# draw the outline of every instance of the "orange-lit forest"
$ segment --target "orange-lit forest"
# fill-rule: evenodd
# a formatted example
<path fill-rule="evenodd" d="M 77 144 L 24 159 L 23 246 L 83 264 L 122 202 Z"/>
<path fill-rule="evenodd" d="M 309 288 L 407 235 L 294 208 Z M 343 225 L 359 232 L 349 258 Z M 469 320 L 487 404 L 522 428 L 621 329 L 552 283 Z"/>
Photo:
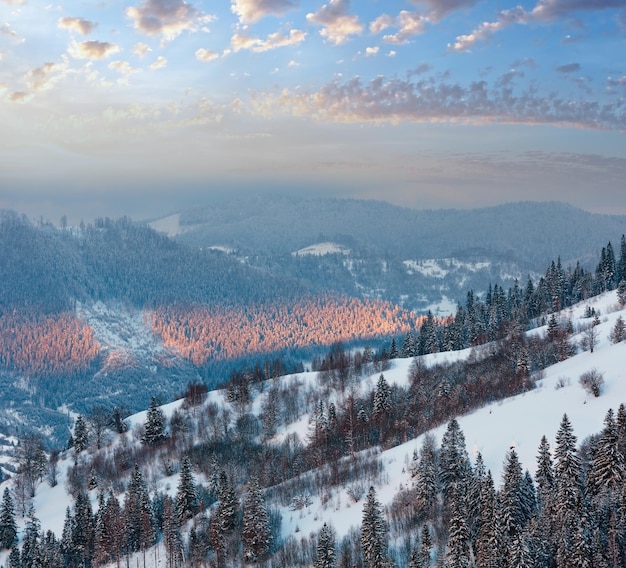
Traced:
<path fill-rule="evenodd" d="M 85 372 L 99 354 L 100 346 L 91 327 L 68 311 L 57 315 L 46 316 L 17 311 L 0 317 L 0 367 L 7 370 L 19 372 L 32 377 L 55 376 L 72 376 Z"/>
<path fill-rule="evenodd" d="M 420 324 L 414 314 L 388 302 L 326 295 L 317 297 L 308 297 L 292 304 L 276 303 L 243 307 L 192 307 L 170 306 L 158 309 L 153 313 L 152 329 L 161 336 L 165 345 L 176 349 L 197 366 L 203 365 L 210 359 L 229 359 L 255 354 L 359 340 L 405 333 Z"/>

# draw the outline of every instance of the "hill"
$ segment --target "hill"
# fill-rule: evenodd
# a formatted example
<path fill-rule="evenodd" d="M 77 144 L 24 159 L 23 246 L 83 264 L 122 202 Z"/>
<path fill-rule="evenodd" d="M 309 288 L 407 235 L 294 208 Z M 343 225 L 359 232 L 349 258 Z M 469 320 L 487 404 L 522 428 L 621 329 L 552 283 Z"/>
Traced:
<path fill-rule="evenodd" d="M 151 226 L 195 247 L 223 247 L 244 262 L 284 276 L 300 280 L 316 291 L 337 291 L 355 297 L 373 297 L 384 299 L 422 313 L 428 310 L 450 313 L 450 307 L 463 300 L 468 288 L 482 292 L 492 283 L 508 287 L 542 271 L 547 263 L 560 257 L 565 267 L 579 263 L 588 268 L 600 247 L 626 233 L 626 217 L 592 214 L 562 203 L 521 202 L 486 208 L 462 210 L 414 210 L 376 201 L 252 195 L 217 198 L 213 205 L 194 208 L 151 222 Z M 324 254 L 293 254 L 309 247 Z"/>
<path fill-rule="evenodd" d="M 265 486 L 263 493 L 275 541 L 271 562 L 311 567 L 323 524 L 333 527 L 337 556 L 360 562 L 359 528 L 363 520 L 367 489 L 371 484 L 388 527 L 389 551 L 398 566 L 406 566 L 420 529 L 426 525 L 433 539 L 432 559 L 450 553 L 447 525 L 440 527 L 438 517 L 424 517 L 418 506 L 426 449 L 433 445 L 440 461 L 450 445 L 451 421 L 406 441 L 374 445 L 355 454 L 311 469 L 293 466 L 315 443 L 320 416 L 325 416 L 333 403 L 338 411 L 350 405 L 350 400 L 375 400 L 380 386 L 380 369 L 372 369 L 354 377 L 351 388 L 343 392 L 325 381 L 323 373 L 301 373 L 258 383 L 247 402 L 231 397 L 228 391 L 209 392 L 203 400 L 188 397 L 160 408 L 166 420 L 168 438 L 179 441 L 148 448 L 141 441 L 151 410 L 128 417 L 126 434 L 106 433 L 103 449 L 77 453 L 71 449 L 61 454 L 54 488 L 38 482 L 33 502 L 35 515 L 43 528 L 53 530 L 59 539 L 67 522 L 63 503 L 78 515 L 78 495 L 85 490 L 95 511 L 104 506 L 98 495 L 103 491 L 117 493 L 120 503 L 128 503 L 128 492 L 134 475 L 132 461 L 140 465 L 142 483 L 151 488 L 153 503 L 179 502 L 184 456 L 191 457 L 193 479 L 204 506 L 177 528 L 185 554 L 192 554 L 194 539 L 210 538 L 211 517 L 218 516 L 223 498 L 217 489 L 221 469 L 233 484 L 239 508 L 251 487 L 240 482 L 253 472 Z M 623 365 L 626 343 L 608 340 L 619 318 L 625 315 L 612 291 L 555 315 L 563 326 L 573 325 L 572 345 L 584 345 L 590 328 L 590 311 L 598 315 L 594 352 L 577 347 L 573 356 L 543 369 L 534 380 L 534 387 L 516 396 L 493 402 L 457 418 L 460 435 L 454 447 L 472 463 L 472 475 L 481 470 L 484 481 L 492 478 L 501 493 L 511 487 L 507 477 L 513 453 L 522 473 L 526 468 L 538 484 L 540 473 L 537 469 L 538 448 L 543 435 L 551 446 L 559 448 L 563 414 L 569 416 L 583 471 L 592 471 L 593 457 L 609 408 L 616 410 L 626 399 Z M 448 368 L 456 363 L 488 360 L 496 350 L 494 343 L 476 349 L 428 355 L 415 359 L 395 359 L 383 372 L 391 391 L 410 388 L 415 369 Z M 164 533 L 155 548 L 134 554 L 131 562 L 150 567 L 162 566 L 172 552 Z M 265 460 L 275 459 L 288 447 L 295 462 L 280 462 L 280 471 L 288 478 L 278 483 L 269 482 Z M 593 368 L 605 378 L 597 398 L 578 385 L 578 378 Z M 281 403 L 276 432 L 265 437 L 260 426 L 266 424 L 272 398 L 278 392 Z M 547 325 L 529 330 L 528 340 L 547 336 Z M 528 540 L 529 554 L 537 551 L 531 540 L 534 524 L 522 536 Z M 216 443 L 226 432 L 235 453 Z M 454 498 L 443 494 L 443 506 L 447 511 Z M 264 438 L 265 455 L 252 448 Z M 114 463 L 123 464 L 116 475 L 109 467 Z M 225 540 L 225 554 L 234 554 Z M 208 551 L 209 558 L 215 558 L 215 549 Z M 474 517 L 465 512 L 467 524 Z"/>

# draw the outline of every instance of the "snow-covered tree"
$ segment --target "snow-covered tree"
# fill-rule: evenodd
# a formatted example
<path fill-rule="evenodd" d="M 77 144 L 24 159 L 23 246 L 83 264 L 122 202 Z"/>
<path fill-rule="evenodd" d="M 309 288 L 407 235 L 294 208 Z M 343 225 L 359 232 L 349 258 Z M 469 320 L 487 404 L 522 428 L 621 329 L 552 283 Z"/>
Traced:
<path fill-rule="evenodd" d="M 446 563 L 447 568 L 468 568 L 470 565 L 470 557 L 469 534 L 466 519 L 466 510 L 464 502 L 464 494 L 460 487 L 455 484 L 451 489 L 450 493 L 451 503 L 451 515 L 449 525 L 449 533 Z"/>
<path fill-rule="evenodd" d="M 182 463 L 176 497 L 176 512 L 180 525 L 184 524 L 185 521 L 193 516 L 196 506 L 197 497 L 195 484 L 193 476 L 191 463 L 188 456 L 184 456 Z"/>
<path fill-rule="evenodd" d="M 226 472 L 222 470 L 219 476 L 218 489 L 218 497 L 219 501 L 216 514 L 220 530 L 224 532 L 231 530 L 235 524 L 237 509 L 237 500 L 234 486 L 230 483 Z"/>
<path fill-rule="evenodd" d="M 88 442 L 89 444 L 87 425 L 82 415 L 78 415 L 75 422 L 73 435 L 74 447 L 75 454 L 79 454 L 88 448 Z"/>
<path fill-rule="evenodd" d="M 249 485 L 247 494 L 243 504 L 243 520 L 242 539 L 244 550 L 244 557 L 247 562 L 253 562 L 264 557 L 269 551 L 272 539 L 268 514 L 261 489 L 256 479 L 252 479 Z"/>
<path fill-rule="evenodd" d="M 154 446 L 161 442 L 165 437 L 165 417 L 162 411 L 159 407 L 156 398 L 152 397 L 147 413 L 142 440 L 143 443 L 149 446 Z"/>
<path fill-rule="evenodd" d="M 11 549 L 17 542 L 17 526 L 15 516 L 15 510 L 13 500 L 11 497 L 8 487 L 6 487 L 3 494 L 2 500 L 0 504 L 0 546 L 4 549 Z"/>
<path fill-rule="evenodd" d="M 361 545 L 363 553 L 364 564 L 368 568 L 380 568 L 388 566 L 387 549 L 387 527 L 382 513 L 381 506 L 377 499 L 375 488 L 370 486 L 364 506 L 361 529 Z"/>
<path fill-rule="evenodd" d="M 315 568 L 335 568 L 336 563 L 335 542 L 335 535 L 333 529 L 325 522 L 318 534 L 317 555 L 314 565 Z"/>

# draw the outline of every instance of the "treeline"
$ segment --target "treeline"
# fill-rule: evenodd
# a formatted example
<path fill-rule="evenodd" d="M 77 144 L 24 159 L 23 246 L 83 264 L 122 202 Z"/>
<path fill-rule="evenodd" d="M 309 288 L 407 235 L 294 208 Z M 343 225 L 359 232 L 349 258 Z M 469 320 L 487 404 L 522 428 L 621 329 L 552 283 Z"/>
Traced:
<path fill-rule="evenodd" d="M 42 315 L 38 313 L 20 311 L 0 315 L 0 367 L 34 378 L 53 377 L 72 377 L 85 373 L 99 356 L 100 346 L 91 327 L 71 313 L 66 312 L 56 315 Z"/>
<path fill-rule="evenodd" d="M 324 295 L 306 297 L 297 301 L 232 307 L 222 306 L 209 307 L 205 306 L 184 307 L 180 306 L 165 306 L 154 311 L 152 322 L 153 330 L 160 335 L 165 345 L 178 351 L 198 366 L 202 366 L 210 359 L 231 359 L 258 354 L 328 345 L 338 342 L 350 342 L 405 333 L 415 327 L 416 319 L 412 313 L 387 302 L 381 301 Z"/>
<path fill-rule="evenodd" d="M 169 239 L 146 226 L 134 223 L 128 218 L 113 220 L 106 218 L 97 219 L 94 223 L 76 228 L 57 229 L 50 224 L 43 223 L 36 228 L 26 218 L 4 211 L 0 216 L 0 271 L 4 277 L 0 280 L 0 312 L 26 308 L 46 313 L 57 313 L 73 309 L 75 301 L 117 301 L 136 307 L 150 307 L 177 302 L 227 304 L 257 302 L 296 296 L 303 290 L 297 282 L 277 278 L 266 272 L 251 268 L 222 253 L 195 249 Z"/>
<path fill-rule="evenodd" d="M 611 243 L 602 249 L 595 271 L 589 271 L 582 268 L 580 264 L 564 269 L 559 260 L 552 262 L 536 284 L 530 278 L 523 288 L 517 284 L 507 290 L 498 285 L 490 286 L 484 296 L 469 291 L 464 305 L 459 305 L 454 317 L 439 322 L 429 313 L 420 328 L 418 337 L 409 331 L 397 347 L 399 356 L 408 357 L 443 351 L 458 350 L 503 338 L 527 329 L 532 323 L 540 324 L 547 313 L 563 311 L 577 303 L 604 292 L 618 288 L 618 297 L 622 306 L 626 303 L 626 237 L 622 236 L 619 257 L 616 256 Z"/>

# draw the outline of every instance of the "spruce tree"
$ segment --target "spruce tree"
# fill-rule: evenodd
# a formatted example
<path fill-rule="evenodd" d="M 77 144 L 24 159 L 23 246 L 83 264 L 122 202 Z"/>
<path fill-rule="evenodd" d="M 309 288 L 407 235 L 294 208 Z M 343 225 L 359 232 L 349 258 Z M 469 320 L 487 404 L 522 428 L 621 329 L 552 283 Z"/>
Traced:
<path fill-rule="evenodd" d="M 76 454 L 80 454 L 83 451 L 87 449 L 88 445 L 88 437 L 87 426 L 85 421 L 81 414 L 79 415 L 76 420 L 74 427 L 73 439 L 74 443 L 74 450 Z"/>
<path fill-rule="evenodd" d="M 234 486 L 230 483 L 226 472 L 222 470 L 219 477 L 218 492 L 218 497 L 219 501 L 217 509 L 217 518 L 220 530 L 224 532 L 231 530 L 235 525 L 237 509 L 237 500 Z"/>
<path fill-rule="evenodd" d="M 396 341 L 395 338 L 392 338 L 390 346 L 389 355 L 389 359 L 394 359 L 398 358 L 399 354 Z"/>
<path fill-rule="evenodd" d="M 383 374 L 381 373 L 378 380 L 374 395 L 372 415 L 374 419 L 379 421 L 387 414 L 391 407 L 391 389 Z"/>
<path fill-rule="evenodd" d="M 165 439 L 165 417 L 162 411 L 159 407 L 156 398 L 152 397 L 147 413 L 142 440 L 143 443 L 149 446 L 154 446 L 156 445 Z"/>
<path fill-rule="evenodd" d="M 192 517 L 195 511 L 197 497 L 195 483 L 193 477 L 191 463 L 187 455 L 185 456 L 182 463 L 176 497 L 176 513 L 178 517 L 179 524 L 182 526 L 188 519 Z"/>
<path fill-rule="evenodd" d="M 243 518 L 242 539 L 244 550 L 244 557 L 247 562 L 254 562 L 263 558 L 269 551 L 271 543 L 271 535 L 269 517 L 264 501 L 263 494 L 256 478 L 251 480 L 243 506 Z"/>
<path fill-rule="evenodd" d="M 444 496 L 447 497 L 451 487 L 456 484 L 467 482 L 471 468 L 469 459 L 466 448 L 464 435 L 456 419 L 453 418 L 448 424 L 447 430 L 443 435 L 439 454 L 440 468 L 440 479 Z"/>
<path fill-rule="evenodd" d="M 368 568 L 380 568 L 387 565 L 387 529 L 374 487 L 370 487 L 364 506 L 361 528 L 361 545 L 363 553 L 364 564 Z"/>
<path fill-rule="evenodd" d="M 0 546 L 4 549 L 11 549 L 17 542 L 17 526 L 15 516 L 14 504 L 7 486 L 4 491 L 2 500 L 0 504 Z"/>
<path fill-rule="evenodd" d="M 554 476 L 554 471 L 549 443 L 545 435 L 543 435 L 538 449 L 537 462 L 537 467 L 535 477 L 537 488 L 537 497 L 538 505 L 541 509 L 554 495 L 554 489 L 555 485 Z"/>
<path fill-rule="evenodd" d="M 422 525 L 420 545 L 419 556 L 423 568 L 428 568 L 430 565 L 431 550 L 433 547 L 433 543 L 428 525 L 426 524 Z"/>
<path fill-rule="evenodd" d="M 600 436 L 586 480 L 587 493 L 593 496 L 605 491 L 614 490 L 620 487 L 626 476 L 624 458 L 618 448 L 618 432 L 613 410 L 609 409 L 604 420 L 604 428 Z"/>
<path fill-rule="evenodd" d="M 318 535 L 317 556 L 314 564 L 314 568 L 335 568 L 336 564 L 335 541 L 335 533 L 325 522 Z"/>
<path fill-rule="evenodd" d="M 85 564 L 89 562 L 93 555 L 94 535 L 94 519 L 91 504 L 88 496 L 84 491 L 80 491 L 77 495 L 74 505 L 74 511 L 72 527 L 72 548 L 75 553 L 79 563 Z"/>
<path fill-rule="evenodd" d="M 480 517 L 479 532 L 476 541 L 476 564 L 478 568 L 499 568 L 496 554 L 498 541 L 496 518 L 496 493 L 491 473 L 489 470 L 484 479 L 481 487 L 480 502 Z"/>
<path fill-rule="evenodd" d="M 451 490 L 451 515 L 449 525 L 449 532 L 447 558 L 446 568 L 468 568 L 470 564 L 469 534 L 466 521 L 466 510 L 463 493 L 460 487 L 455 484 Z"/>
<path fill-rule="evenodd" d="M 416 506 L 418 515 L 432 521 L 434 518 L 437 501 L 439 470 L 438 471 L 436 440 L 432 434 L 426 434 L 424 437 L 417 467 L 415 471 L 415 488 Z"/>

